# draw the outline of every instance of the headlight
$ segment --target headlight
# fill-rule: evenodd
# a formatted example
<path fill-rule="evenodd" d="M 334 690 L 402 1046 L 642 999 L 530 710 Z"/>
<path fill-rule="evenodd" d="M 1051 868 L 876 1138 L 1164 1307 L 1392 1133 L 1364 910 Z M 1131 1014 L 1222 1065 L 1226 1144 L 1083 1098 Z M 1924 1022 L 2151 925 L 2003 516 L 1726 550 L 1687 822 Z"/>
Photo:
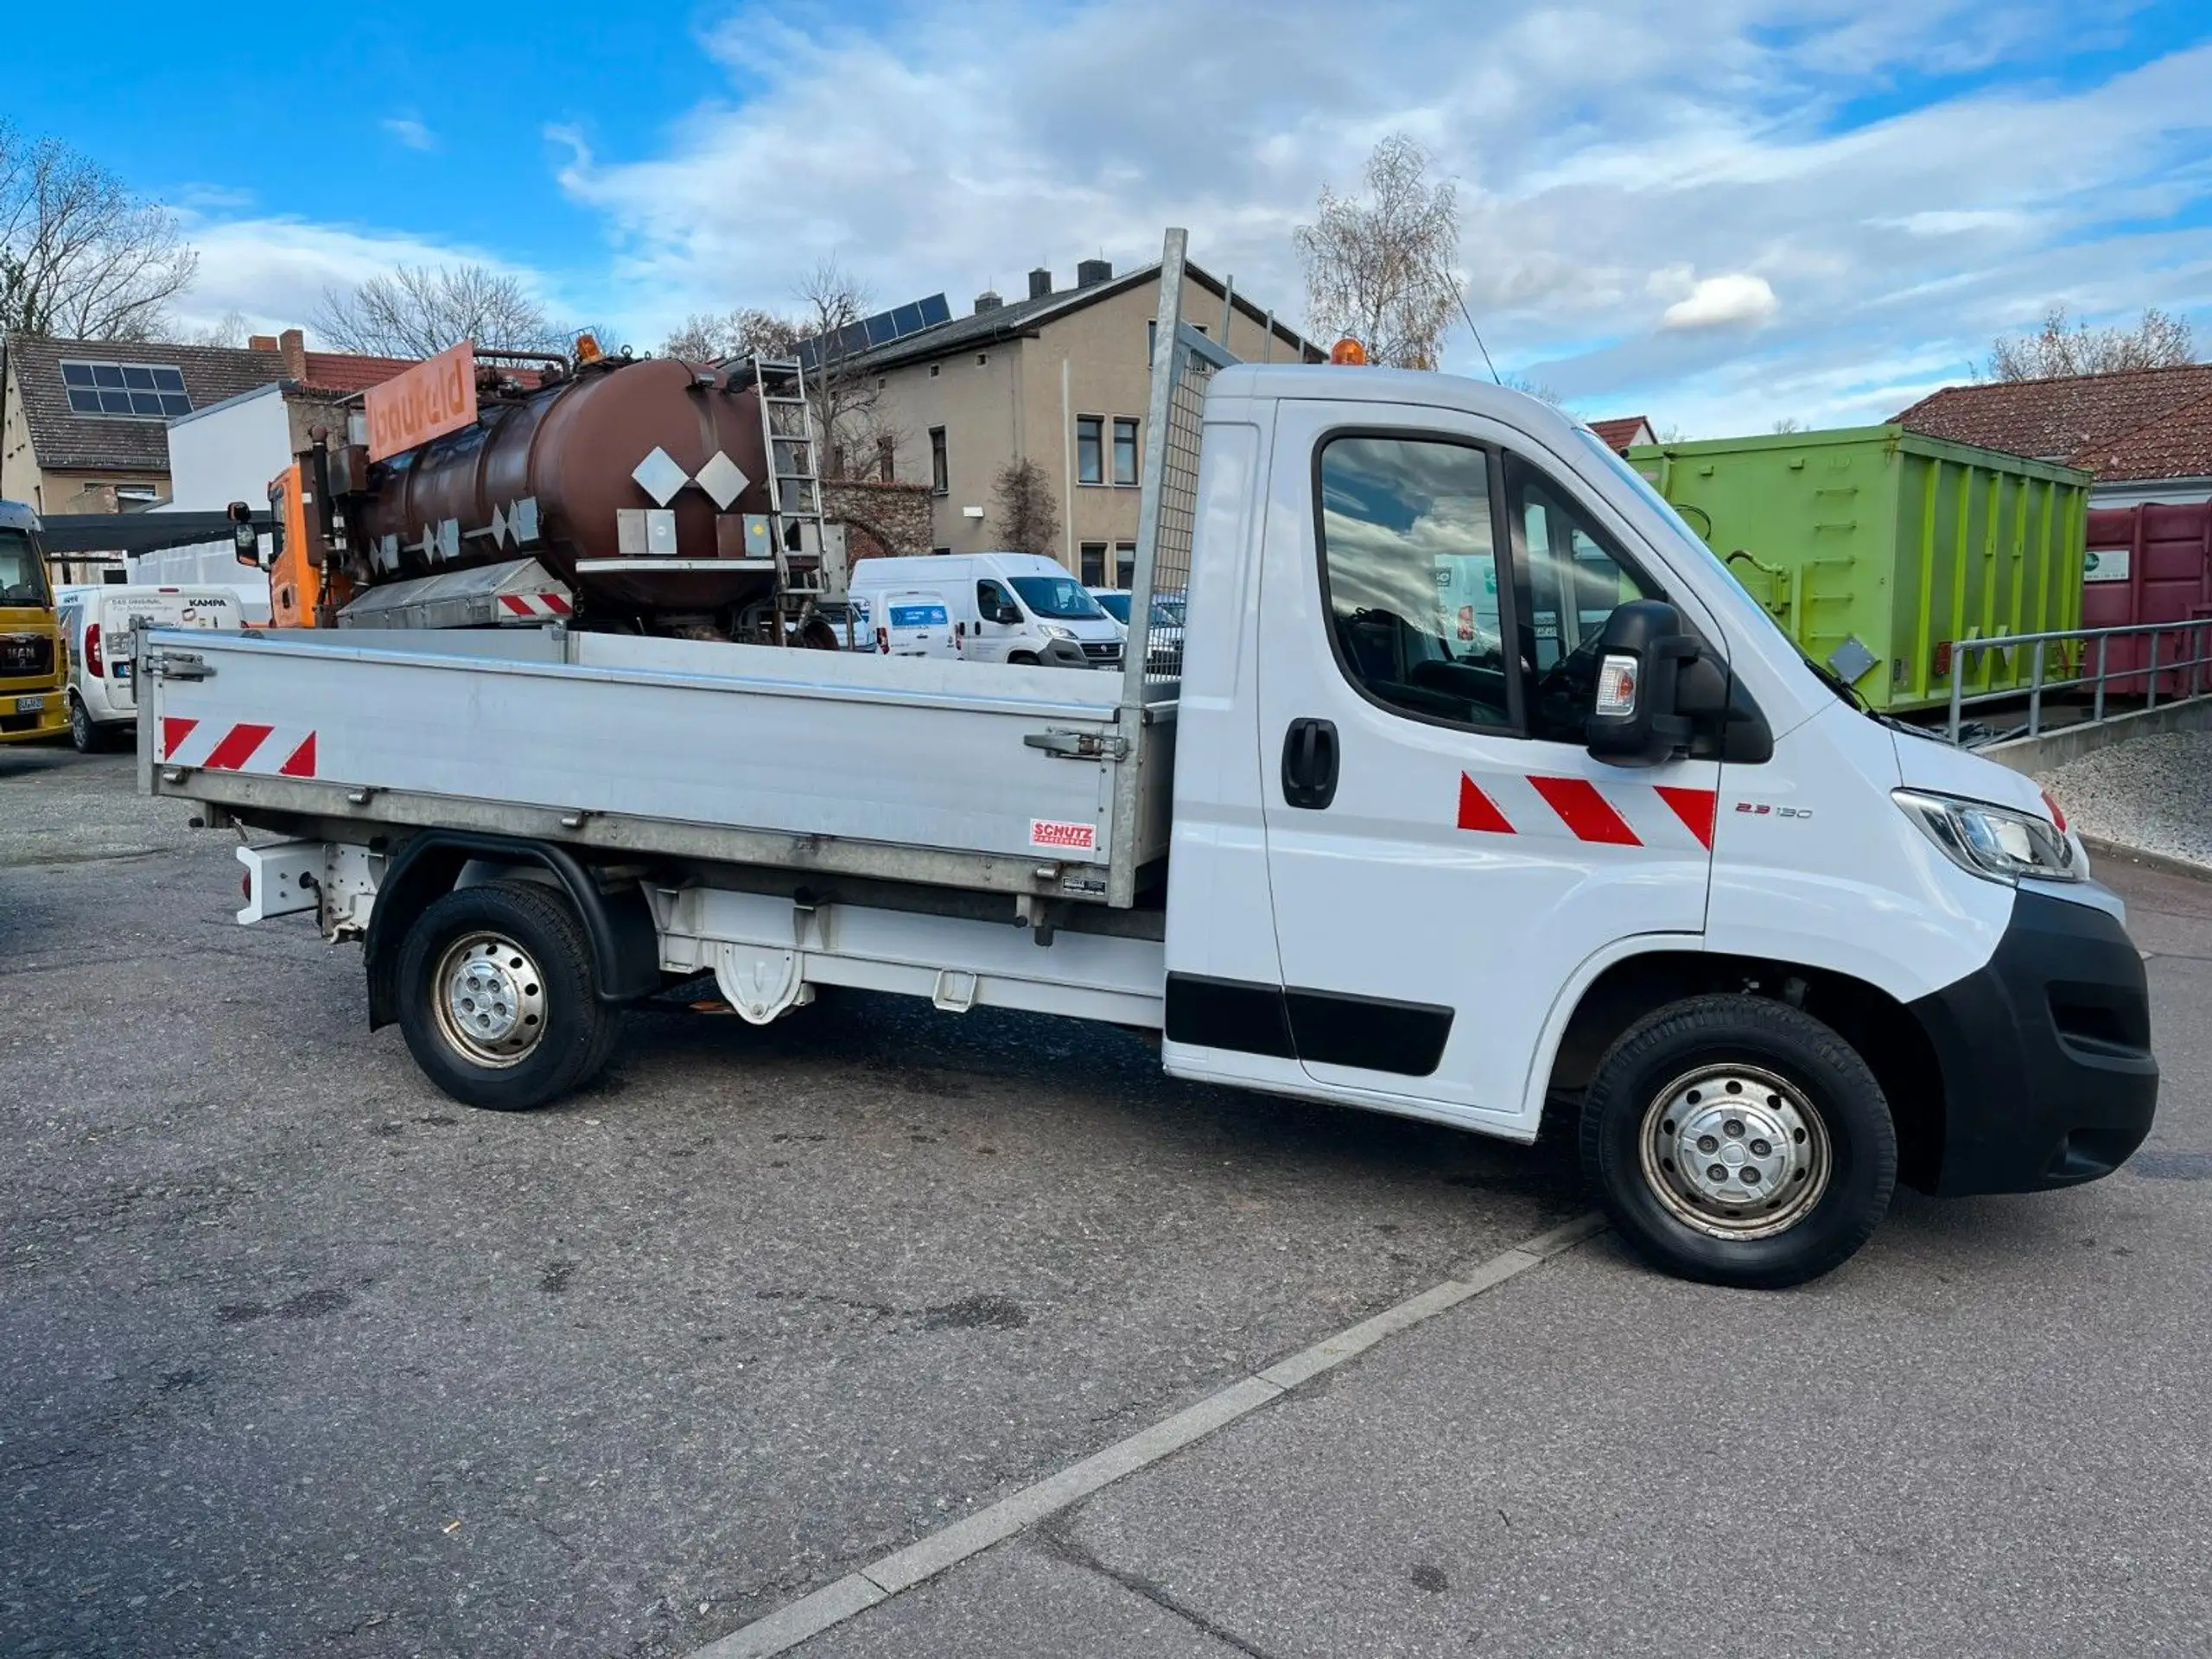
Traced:
<path fill-rule="evenodd" d="M 1040 630 L 1046 637 L 1057 639 L 1071 640 L 1077 637 L 1070 628 L 1050 623 L 1040 624 Z"/>
<path fill-rule="evenodd" d="M 2063 881 L 2080 880 L 2084 875 L 2069 837 L 2047 819 L 1981 803 L 1903 789 L 1892 792 L 1896 803 L 1958 866 L 1980 877 L 2009 884 L 2024 878 Z"/>

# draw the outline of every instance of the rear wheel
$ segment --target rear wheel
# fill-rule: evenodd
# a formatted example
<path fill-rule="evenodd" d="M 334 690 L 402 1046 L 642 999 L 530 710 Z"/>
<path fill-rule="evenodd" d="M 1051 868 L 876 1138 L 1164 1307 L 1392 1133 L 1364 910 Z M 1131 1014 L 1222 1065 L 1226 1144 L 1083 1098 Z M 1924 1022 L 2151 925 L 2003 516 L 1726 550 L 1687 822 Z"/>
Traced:
<path fill-rule="evenodd" d="M 72 691 L 68 700 L 69 727 L 73 745 L 79 753 L 89 754 L 102 751 L 108 747 L 106 736 L 92 718 L 81 697 Z"/>
<path fill-rule="evenodd" d="M 550 1103 L 589 1080 L 604 1065 L 616 1032 L 616 1014 L 598 998 L 590 949 L 581 923 L 564 898 L 533 882 L 503 881 L 449 892 L 427 907 L 410 931 L 399 957 L 400 1021 L 410 1051 L 427 1076 L 449 1096 L 467 1104 L 496 1110 L 524 1110 Z"/>
<path fill-rule="evenodd" d="M 1662 1007 L 1628 1030 L 1601 1061 L 1585 1095 L 1581 1127 L 1583 1166 L 1614 1225 L 1642 1254 L 1673 1273 L 1707 1282 L 1750 1287 L 1782 1288 L 1821 1276 L 1855 1254 L 1886 1212 L 1894 1184 L 1897 1153 L 1893 1124 L 1880 1087 L 1860 1056 L 1828 1027 L 1789 1005 L 1745 995 L 1706 995 Z"/>

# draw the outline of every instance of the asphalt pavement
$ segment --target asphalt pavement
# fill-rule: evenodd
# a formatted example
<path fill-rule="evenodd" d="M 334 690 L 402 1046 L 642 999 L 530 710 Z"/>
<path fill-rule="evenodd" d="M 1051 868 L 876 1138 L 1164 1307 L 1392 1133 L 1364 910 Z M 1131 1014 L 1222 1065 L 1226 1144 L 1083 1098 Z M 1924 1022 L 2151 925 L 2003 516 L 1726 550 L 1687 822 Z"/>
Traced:
<path fill-rule="evenodd" d="M 765 1030 L 672 1007 L 642 1015 L 604 1082 L 566 1106 L 518 1118 L 467 1111 L 428 1088 L 394 1032 L 366 1033 L 358 950 L 324 945 L 304 918 L 237 928 L 235 842 L 133 795 L 130 757 L 0 748 L 0 1655 L 683 1655 L 1580 1211 L 1570 1160 L 1421 1126 L 1172 1083 L 1138 1038 L 1065 1022 L 846 997 Z M 1448 1311 L 812 1642 L 806 1654 L 2203 1653 L 2212 1621 L 2212 1409 L 2206 1405 L 2212 1232 L 2212 883 L 2114 868 L 2151 966 L 2165 1088 L 2158 1131 L 2126 1171 L 2067 1194 L 1940 1204 L 1908 1195 L 1857 1260 L 1804 1291 L 1758 1297 L 1661 1280 L 1598 1237 Z"/>

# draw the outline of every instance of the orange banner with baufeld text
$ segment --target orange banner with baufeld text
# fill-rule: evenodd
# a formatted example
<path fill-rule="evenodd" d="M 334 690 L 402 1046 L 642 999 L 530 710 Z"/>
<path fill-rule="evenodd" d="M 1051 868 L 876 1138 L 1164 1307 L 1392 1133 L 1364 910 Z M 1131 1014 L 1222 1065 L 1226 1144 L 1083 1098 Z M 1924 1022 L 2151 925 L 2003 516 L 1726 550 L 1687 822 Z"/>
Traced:
<path fill-rule="evenodd" d="M 364 404 L 367 419 L 370 460 L 383 460 L 475 423 L 478 414 L 473 340 L 466 340 L 365 391 Z"/>

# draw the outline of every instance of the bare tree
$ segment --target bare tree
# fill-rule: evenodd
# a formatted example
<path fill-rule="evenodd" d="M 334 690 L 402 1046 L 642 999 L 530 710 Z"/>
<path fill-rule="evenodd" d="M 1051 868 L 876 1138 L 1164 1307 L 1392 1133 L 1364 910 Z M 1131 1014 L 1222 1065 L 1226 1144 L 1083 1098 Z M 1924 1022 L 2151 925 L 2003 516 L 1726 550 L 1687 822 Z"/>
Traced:
<path fill-rule="evenodd" d="M 13 124 L 0 119 L 0 331 L 100 340 L 143 340 L 155 337 L 167 323 L 168 305 L 191 284 L 199 256 L 181 239 L 175 215 L 156 203 L 132 194 L 111 173 L 56 138 L 26 141 Z"/>
<path fill-rule="evenodd" d="M 251 333 L 251 324 L 241 311 L 232 308 L 216 322 L 192 332 L 184 343 L 210 346 L 241 348 L 246 346 Z"/>
<path fill-rule="evenodd" d="M 1368 200 L 1340 197 L 1325 184 L 1319 196 L 1316 223 L 1297 226 L 1294 236 L 1306 273 L 1309 329 L 1322 335 L 1347 334 L 1361 342 L 1371 364 L 1432 369 L 1461 304 L 1461 284 L 1449 269 L 1458 250 L 1459 209 L 1451 182 L 1428 183 L 1427 151 L 1405 134 L 1391 134 L 1377 143 L 1363 170 Z"/>
<path fill-rule="evenodd" d="M 796 355 L 805 329 L 793 320 L 759 308 L 745 307 L 723 314 L 693 314 L 664 341 L 663 354 L 696 363 L 712 363 L 757 353 L 765 358 L 788 359 Z"/>
<path fill-rule="evenodd" d="M 900 435 L 888 423 L 878 378 L 858 362 L 869 348 L 855 327 L 868 317 L 873 296 L 833 255 L 822 258 L 795 292 L 801 308 L 795 325 L 799 338 L 791 343 L 794 353 L 810 342 L 814 351 L 807 378 L 816 432 L 834 473 L 848 473 L 864 458 L 881 458 L 894 453 Z"/>
<path fill-rule="evenodd" d="M 1775 435 L 1789 435 L 1803 433 L 1809 429 L 1806 422 L 1796 416 L 1786 416 L 1777 420 L 1771 424 L 1770 432 Z"/>
<path fill-rule="evenodd" d="M 1024 459 L 1007 463 L 996 475 L 994 486 L 995 521 L 999 544 L 1004 550 L 1052 556 L 1059 529 L 1057 504 L 1047 474 L 1035 461 Z"/>
<path fill-rule="evenodd" d="M 1563 411 L 1567 409 L 1564 396 L 1548 384 L 1520 372 L 1504 375 L 1499 383 L 1506 388 L 1528 395 Z"/>
<path fill-rule="evenodd" d="M 2133 328 L 2073 324 L 2064 304 L 2053 304 L 2046 313 L 2040 330 L 2033 334 L 1997 339 L 1979 378 L 1986 381 L 2016 381 L 2179 365 L 2194 362 L 2192 331 L 2188 320 L 2147 307 Z"/>
<path fill-rule="evenodd" d="M 309 325 L 331 349 L 363 354 L 410 358 L 426 358 L 469 338 L 480 346 L 518 350 L 557 350 L 568 344 L 571 331 L 556 327 L 515 276 L 474 264 L 452 266 L 397 267 L 389 274 L 371 277 L 350 291 L 327 289 Z"/>

